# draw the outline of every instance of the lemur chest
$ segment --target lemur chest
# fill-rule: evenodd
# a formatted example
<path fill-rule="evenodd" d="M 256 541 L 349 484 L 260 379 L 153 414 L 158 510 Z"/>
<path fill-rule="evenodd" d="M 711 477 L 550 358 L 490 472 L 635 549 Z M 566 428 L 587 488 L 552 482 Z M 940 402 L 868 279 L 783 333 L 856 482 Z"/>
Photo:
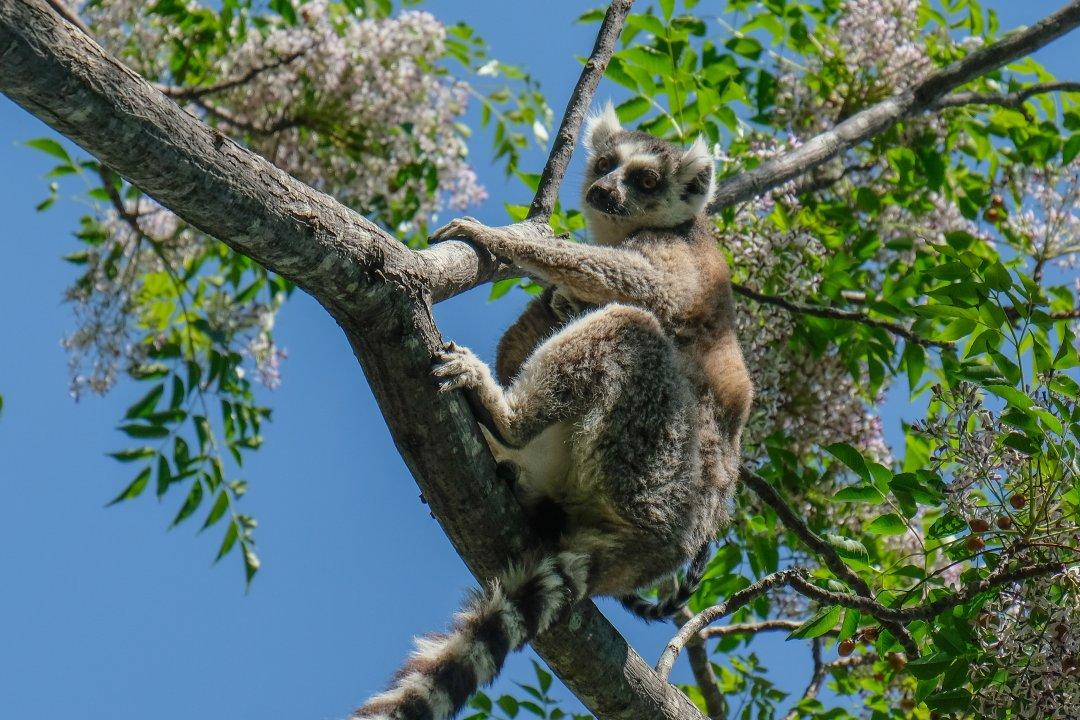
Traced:
<path fill-rule="evenodd" d="M 511 448 L 502 444 L 481 425 L 489 446 L 497 462 L 512 462 L 518 469 L 516 490 L 523 500 L 537 499 L 543 496 L 557 496 L 560 489 L 568 483 L 571 470 L 571 441 L 572 425 L 567 422 L 558 422 L 546 428 L 522 448 Z"/>

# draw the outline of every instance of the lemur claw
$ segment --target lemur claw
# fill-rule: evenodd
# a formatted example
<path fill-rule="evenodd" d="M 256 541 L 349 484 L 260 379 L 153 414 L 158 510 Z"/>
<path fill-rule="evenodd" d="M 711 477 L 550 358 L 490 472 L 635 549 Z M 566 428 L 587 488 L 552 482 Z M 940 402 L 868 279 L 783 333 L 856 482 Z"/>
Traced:
<path fill-rule="evenodd" d="M 483 381 L 483 374 L 486 367 L 480 359 L 469 349 L 450 342 L 445 345 L 443 350 L 434 352 L 435 361 L 432 372 L 435 377 L 442 379 L 437 388 L 442 392 L 446 392 L 464 388 L 468 389 L 480 387 Z"/>

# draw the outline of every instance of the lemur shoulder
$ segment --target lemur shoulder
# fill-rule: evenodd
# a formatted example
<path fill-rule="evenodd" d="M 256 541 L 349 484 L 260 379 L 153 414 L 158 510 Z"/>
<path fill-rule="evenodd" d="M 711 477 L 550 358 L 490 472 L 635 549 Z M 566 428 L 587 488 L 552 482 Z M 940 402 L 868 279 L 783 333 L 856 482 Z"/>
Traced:
<path fill-rule="evenodd" d="M 487 366 L 466 348 L 448 344 L 434 371 L 443 390 L 468 389 L 493 424 L 485 434 L 495 456 L 518 467 L 515 491 L 526 513 L 549 527 L 549 554 L 520 563 L 471 599 L 447 634 L 418 639 L 416 650 L 389 690 L 369 700 L 353 717 L 442 720 L 456 713 L 471 694 L 495 678 L 509 650 L 520 648 L 583 597 L 601 595 L 625 597 L 672 574 L 692 558 L 702 567 L 708 543 L 728 521 L 727 507 L 737 482 L 741 434 L 753 391 L 735 335 L 729 270 L 707 227 L 704 209 L 713 188 L 713 161 L 702 140 L 685 149 L 643 133 L 623 130 L 610 104 L 601 115 L 590 120 L 586 131 L 587 167 L 582 194 L 586 220 L 594 245 L 538 236 L 534 228 L 489 228 L 469 219 L 455 220 L 435 233 L 432 240 L 465 238 L 558 289 L 533 302 L 499 345 L 498 383 Z"/>

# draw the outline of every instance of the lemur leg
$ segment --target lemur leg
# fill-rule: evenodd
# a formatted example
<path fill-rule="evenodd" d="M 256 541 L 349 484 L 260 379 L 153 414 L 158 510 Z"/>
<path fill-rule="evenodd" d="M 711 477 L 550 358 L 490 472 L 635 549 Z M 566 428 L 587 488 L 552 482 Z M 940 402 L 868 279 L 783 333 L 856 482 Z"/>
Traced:
<path fill-rule="evenodd" d="M 513 445 L 524 445 L 548 427 L 564 420 L 603 422 L 602 416 L 620 404 L 636 403 L 646 407 L 655 402 L 670 403 L 671 383 L 679 384 L 681 380 L 674 368 L 674 350 L 655 317 L 643 309 L 611 303 L 583 316 L 540 345 L 526 361 L 509 387 L 503 390 L 494 379 L 486 365 L 469 350 L 452 345 L 441 355 L 434 374 L 444 380 L 440 387 L 445 390 L 464 388 L 471 389 L 490 414 L 498 432 Z M 660 426 L 667 414 L 652 421 L 638 417 L 639 422 Z"/>

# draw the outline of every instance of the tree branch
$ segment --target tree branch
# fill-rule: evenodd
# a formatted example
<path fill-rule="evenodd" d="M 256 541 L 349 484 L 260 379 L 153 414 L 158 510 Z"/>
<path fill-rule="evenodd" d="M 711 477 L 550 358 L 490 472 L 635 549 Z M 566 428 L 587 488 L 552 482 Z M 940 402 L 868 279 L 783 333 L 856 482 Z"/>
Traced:
<path fill-rule="evenodd" d="M 805 574 L 805 568 L 797 567 L 776 572 L 765 577 L 747 587 L 732 594 L 726 602 L 718 604 L 704 610 L 685 622 L 674 637 L 668 643 L 656 666 L 656 670 L 665 680 L 669 675 L 674 663 L 683 647 L 707 625 L 737 610 L 771 589 L 791 583 L 793 578 Z"/>
<path fill-rule="evenodd" d="M 740 479 L 777 513 L 784 525 L 796 535 L 808 548 L 814 552 L 835 575 L 854 589 L 857 597 L 872 598 L 873 594 L 868 584 L 844 562 L 835 548 L 815 533 L 766 480 L 744 466 L 740 472 Z M 898 640 L 912 657 L 918 657 L 917 644 L 905 628 L 896 623 L 890 622 L 884 625 Z"/>
<path fill-rule="evenodd" d="M 1067 92 L 1080 92 L 1080 82 L 1073 81 L 1054 82 L 1035 84 L 1010 93 L 1000 94 L 969 92 L 961 92 L 953 93 L 942 98 L 935 103 L 934 108 L 938 109 L 949 108 L 971 105 L 990 105 L 1016 109 L 1020 109 L 1027 100 L 1036 95 L 1062 91 Z"/>
<path fill-rule="evenodd" d="M 157 89 L 167 96 L 178 101 L 185 101 L 196 100 L 209 95 L 229 90 L 247 83 L 263 73 L 289 64 L 303 55 L 307 52 L 307 47 L 273 59 L 271 62 L 250 68 L 245 72 L 233 78 L 227 79 L 210 85 L 187 87 L 182 86 L 154 85 Z"/>
<path fill-rule="evenodd" d="M 704 628 L 698 635 L 704 639 L 725 637 L 730 635 L 749 634 L 757 634 L 762 632 L 783 631 L 792 631 L 796 629 L 802 624 L 800 621 L 783 619 L 771 619 L 762 621 L 747 623 L 734 623 L 728 625 Z"/>
<path fill-rule="evenodd" d="M 951 348 L 955 346 L 955 342 L 925 338 L 899 324 L 871 318 L 865 313 L 791 301 L 781 297 L 763 294 L 738 283 L 732 283 L 732 287 L 735 292 L 759 303 L 774 305 L 795 313 L 854 322 L 883 329 L 892 334 L 924 347 L 934 347 Z"/>
<path fill-rule="evenodd" d="M 753 199 L 813 169 L 850 148 L 886 130 L 901 119 L 931 109 L 947 93 L 988 72 L 1025 56 L 1075 28 L 1080 22 L 1080 0 L 1072 0 L 1059 10 L 1028 28 L 1011 33 L 994 43 L 975 51 L 947 67 L 937 70 L 898 94 L 853 115 L 831 129 L 812 138 L 796 149 L 763 163 L 757 167 L 724 179 L 718 183 L 709 211 L 714 213 L 723 208 Z"/>
<path fill-rule="evenodd" d="M 707 713 L 710 720 L 726 720 L 726 703 L 704 643 L 704 639 L 700 634 L 689 639 L 687 643 L 687 655 L 695 680 L 705 702 Z M 693 615 L 687 607 L 683 607 L 673 618 L 679 627 L 692 619 Z"/>
<path fill-rule="evenodd" d="M 460 273 L 460 267 L 441 267 L 413 252 L 377 226 L 327 196 L 311 189 L 186 113 L 139 76 L 108 55 L 83 32 L 61 20 L 45 0 L 0 0 L 0 90 L 192 225 L 299 285 L 321 303 L 342 327 L 363 368 L 401 454 L 455 548 L 478 578 L 488 578 L 503 570 L 510 559 L 538 546 L 507 486 L 496 477 L 493 459 L 461 394 L 438 393 L 430 373 L 432 354 L 443 342 L 424 300 L 430 282 Z M 539 654 L 601 720 L 690 720 L 703 718 L 688 699 L 649 668 L 594 606 L 587 601 L 533 643 Z"/>

